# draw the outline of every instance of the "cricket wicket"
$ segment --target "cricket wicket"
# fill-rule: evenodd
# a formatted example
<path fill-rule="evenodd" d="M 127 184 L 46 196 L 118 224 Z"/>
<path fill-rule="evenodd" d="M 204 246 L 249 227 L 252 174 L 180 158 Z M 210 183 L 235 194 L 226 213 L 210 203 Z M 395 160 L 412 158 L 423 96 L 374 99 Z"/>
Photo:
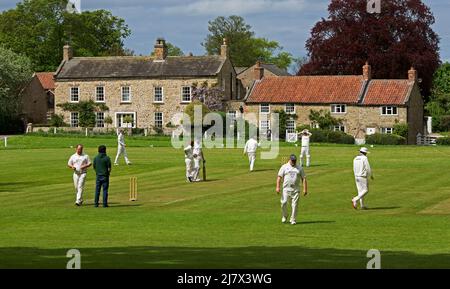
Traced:
<path fill-rule="evenodd" d="M 291 159 L 288 157 L 282 157 L 281 160 L 281 165 L 285 165 L 283 164 L 289 163 L 287 162 Z"/>
<path fill-rule="evenodd" d="M 130 180 L 130 190 L 129 197 L 130 201 L 137 201 L 138 192 L 137 181 L 137 177 L 131 177 Z"/>

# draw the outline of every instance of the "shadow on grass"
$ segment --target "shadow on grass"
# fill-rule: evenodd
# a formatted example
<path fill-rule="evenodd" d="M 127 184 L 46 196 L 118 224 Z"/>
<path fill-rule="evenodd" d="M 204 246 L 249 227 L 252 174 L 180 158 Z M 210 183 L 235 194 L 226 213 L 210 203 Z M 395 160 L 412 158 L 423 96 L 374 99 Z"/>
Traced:
<path fill-rule="evenodd" d="M 196 269 L 200 268 L 227 269 L 270 269 L 285 268 L 290 269 L 313 268 L 346 268 L 365 269 L 369 260 L 366 256 L 367 251 L 358 250 L 328 249 L 315 249 L 296 246 L 288 247 L 250 247 L 228 248 L 200 248 L 178 247 L 129 247 L 107 248 L 78 248 L 81 253 L 81 268 L 146 268 L 169 269 Z M 68 260 L 65 255 L 69 249 L 44 249 L 19 247 L 21 248 L 0 248 L 0 268 L 59 268 L 64 269 Z M 450 268 L 450 254 L 420 255 L 408 252 L 381 251 L 381 268 Z"/>
<path fill-rule="evenodd" d="M 38 184 L 42 184 L 39 182 L 0 182 L 0 192 L 18 192 L 22 190 L 23 189 L 28 188 L 33 186 L 37 186 Z"/>
<path fill-rule="evenodd" d="M 371 207 L 364 209 L 368 211 L 374 210 L 372 211 L 383 210 L 393 210 L 402 208 L 400 207 L 376 207 L 370 208 Z"/>

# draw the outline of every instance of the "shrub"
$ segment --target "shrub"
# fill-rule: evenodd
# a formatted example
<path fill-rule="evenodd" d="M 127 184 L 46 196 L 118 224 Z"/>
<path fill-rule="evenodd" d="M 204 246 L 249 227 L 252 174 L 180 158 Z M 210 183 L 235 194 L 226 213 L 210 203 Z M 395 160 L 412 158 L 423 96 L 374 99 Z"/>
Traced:
<path fill-rule="evenodd" d="M 394 125 L 394 134 L 402 137 L 407 138 L 408 136 L 408 125 L 403 123 L 402 124 L 398 124 Z"/>
<path fill-rule="evenodd" d="M 381 145 L 402 145 L 406 144 L 406 138 L 403 137 L 398 135 L 392 134 L 384 134 L 376 133 L 376 134 L 368 136 L 366 136 L 366 143 L 368 144 Z"/>
<path fill-rule="evenodd" d="M 340 131 L 323 130 L 317 129 L 315 129 L 311 131 L 312 135 L 311 138 L 311 142 L 320 143 L 326 143 L 347 144 L 352 144 L 356 143 L 354 137 L 345 133 Z"/>
<path fill-rule="evenodd" d="M 436 143 L 437 145 L 450 146 L 450 137 L 445 137 L 443 138 L 438 138 L 436 141 Z"/>

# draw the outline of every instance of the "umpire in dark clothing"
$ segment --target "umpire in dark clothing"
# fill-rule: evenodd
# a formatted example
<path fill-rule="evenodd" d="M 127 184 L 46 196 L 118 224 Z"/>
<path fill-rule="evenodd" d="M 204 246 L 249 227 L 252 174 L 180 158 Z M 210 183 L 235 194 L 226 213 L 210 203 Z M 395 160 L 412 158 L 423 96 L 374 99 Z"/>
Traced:
<path fill-rule="evenodd" d="M 95 203 L 95 207 L 99 207 L 99 203 L 100 191 L 103 186 L 103 207 L 108 207 L 108 196 L 109 182 L 109 178 L 111 171 L 111 159 L 106 154 L 106 146 L 102 145 L 98 149 L 99 154 L 95 158 L 93 162 L 93 166 L 96 172 L 96 180 Z"/>

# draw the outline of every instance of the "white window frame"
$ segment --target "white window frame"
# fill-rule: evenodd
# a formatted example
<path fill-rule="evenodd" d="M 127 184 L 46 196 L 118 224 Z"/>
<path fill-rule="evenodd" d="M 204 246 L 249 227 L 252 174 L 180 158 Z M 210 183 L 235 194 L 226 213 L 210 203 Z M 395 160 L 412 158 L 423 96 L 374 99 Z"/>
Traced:
<path fill-rule="evenodd" d="M 295 119 L 287 119 L 286 122 L 286 129 L 287 133 L 295 133 L 296 131 L 296 123 Z M 288 127 L 288 123 L 293 123 L 293 127 L 291 129 Z"/>
<path fill-rule="evenodd" d="M 227 114 L 228 118 L 230 118 L 231 122 L 233 122 L 234 123 L 237 119 L 237 111 L 228 111 Z"/>
<path fill-rule="evenodd" d="M 259 110 L 260 114 L 270 114 L 270 108 L 271 110 L 270 104 L 265 103 L 261 103 L 260 106 Z M 262 111 L 263 107 L 267 107 L 267 110 L 269 111 L 265 112 Z"/>
<path fill-rule="evenodd" d="M 192 87 L 190 86 L 182 86 L 181 89 L 181 103 L 191 103 L 192 101 Z M 185 94 L 184 96 L 184 90 L 185 88 L 189 88 L 190 93 L 189 100 L 190 101 L 186 101 L 184 98 Z"/>
<path fill-rule="evenodd" d="M 162 112 L 155 112 L 154 115 L 154 123 L 155 127 L 163 129 L 164 125 L 164 113 Z M 159 114 L 161 115 L 161 126 L 157 126 L 157 121 L 156 117 L 158 113 Z"/>
<path fill-rule="evenodd" d="M 161 86 L 155 86 L 153 92 L 153 99 L 154 103 L 164 103 L 164 88 Z M 161 90 L 161 100 L 156 100 L 156 89 L 157 89 L 160 88 Z"/>
<path fill-rule="evenodd" d="M 336 131 L 344 132 L 345 134 L 346 130 L 346 126 L 343 124 L 339 124 L 335 126 L 333 126 L 333 131 L 337 132 Z"/>
<path fill-rule="evenodd" d="M 124 104 L 132 103 L 132 91 L 131 86 L 121 86 L 121 103 L 126 103 Z M 127 88 L 128 88 L 129 92 L 129 100 L 125 101 L 124 98 L 124 89 Z"/>
<path fill-rule="evenodd" d="M 380 133 L 383 134 L 392 134 L 394 133 L 394 129 L 391 127 L 384 127 L 380 128 Z"/>
<path fill-rule="evenodd" d="M 129 127 L 120 126 L 119 121 L 119 116 L 122 115 L 133 115 L 133 118 L 134 120 L 132 128 L 136 128 L 137 126 L 137 116 L 136 112 L 116 112 L 115 115 L 115 124 L 117 128 L 127 128 Z"/>
<path fill-rule="evenodd" d="M 270 120 L 260 120 L 260 124 L 259 122 L 260 126 L 259 127 L 260 131 L 264 132 L 266 132 L 272 129 L 270 128 L 271 126 Z M 263 122 L 267 122 L 267 129 L 265 131 L 263 130 L 263 126 L 262 124 Z"/>
<path fill-rule="evenodd" d="M 98 85 L 100 86 L 96 86 L 95 91 L 95 102 L 98 103 L 105 103 L 106 101 L 105 86 Z M 99 97 L 99 93 L 98 89 L 101 88 L 103 89 L 103 100 L 99 100 L 98 95 Z"/>
<path fill-rule="evenodd" d="M 74 128 L 78 128 L 79 126 L 79 112 L 70 112 L 70 127 Z M 76 114 L 77 115 L 76 120 L 76 125 L 74 125 L 74 114 Z"/>
<path fill-rule="evenodd" d="M 382 116 L 398 116 L 398 107 L 396 106 L 384 106 L 380 108 L 380 112 Z M 396 112 L 394 114 L 394 108 Z M 390 110 L 390 113 L 388 113 L 388 110 Z M 386 112 L 383 111 L 386 110 Z"/>
<path fill-rule="evenodd" d="M 345 104 L 333 104 L 330 106 L 330 110 L 332 114 L 346 114 L 347 112 L 347 105 Z"/>
<path fill-rule="evenodd" d="M 75 87 L 70 87 L 69 90 L 69 102 L 72 103 L 79 103 L 80 101 L 80 88 L 77 86 L 73 86 Z M 77 89 L 77 100 L 73 100 L 73 89 Z"/>
<path fill-rule="evenodd" d="M 293 103 L 286 103 L 285 106 L 285 112 L 288 114 L 295 114 L 296 105 Z M 292 111 L 288 111 L 288 106 L 292 106 Z"/>
<path fill-rule="evenodd" d="M 105 113 L 103 112 L 96 112 L 96 122 L 95 126 L 98 128 L 104 128 L 105 126 Z M 102 114 L 102 119 L 99 119 L 99 114 Z M 100 127 L 99 123 L 100 121 L 102 125 Z"/>

